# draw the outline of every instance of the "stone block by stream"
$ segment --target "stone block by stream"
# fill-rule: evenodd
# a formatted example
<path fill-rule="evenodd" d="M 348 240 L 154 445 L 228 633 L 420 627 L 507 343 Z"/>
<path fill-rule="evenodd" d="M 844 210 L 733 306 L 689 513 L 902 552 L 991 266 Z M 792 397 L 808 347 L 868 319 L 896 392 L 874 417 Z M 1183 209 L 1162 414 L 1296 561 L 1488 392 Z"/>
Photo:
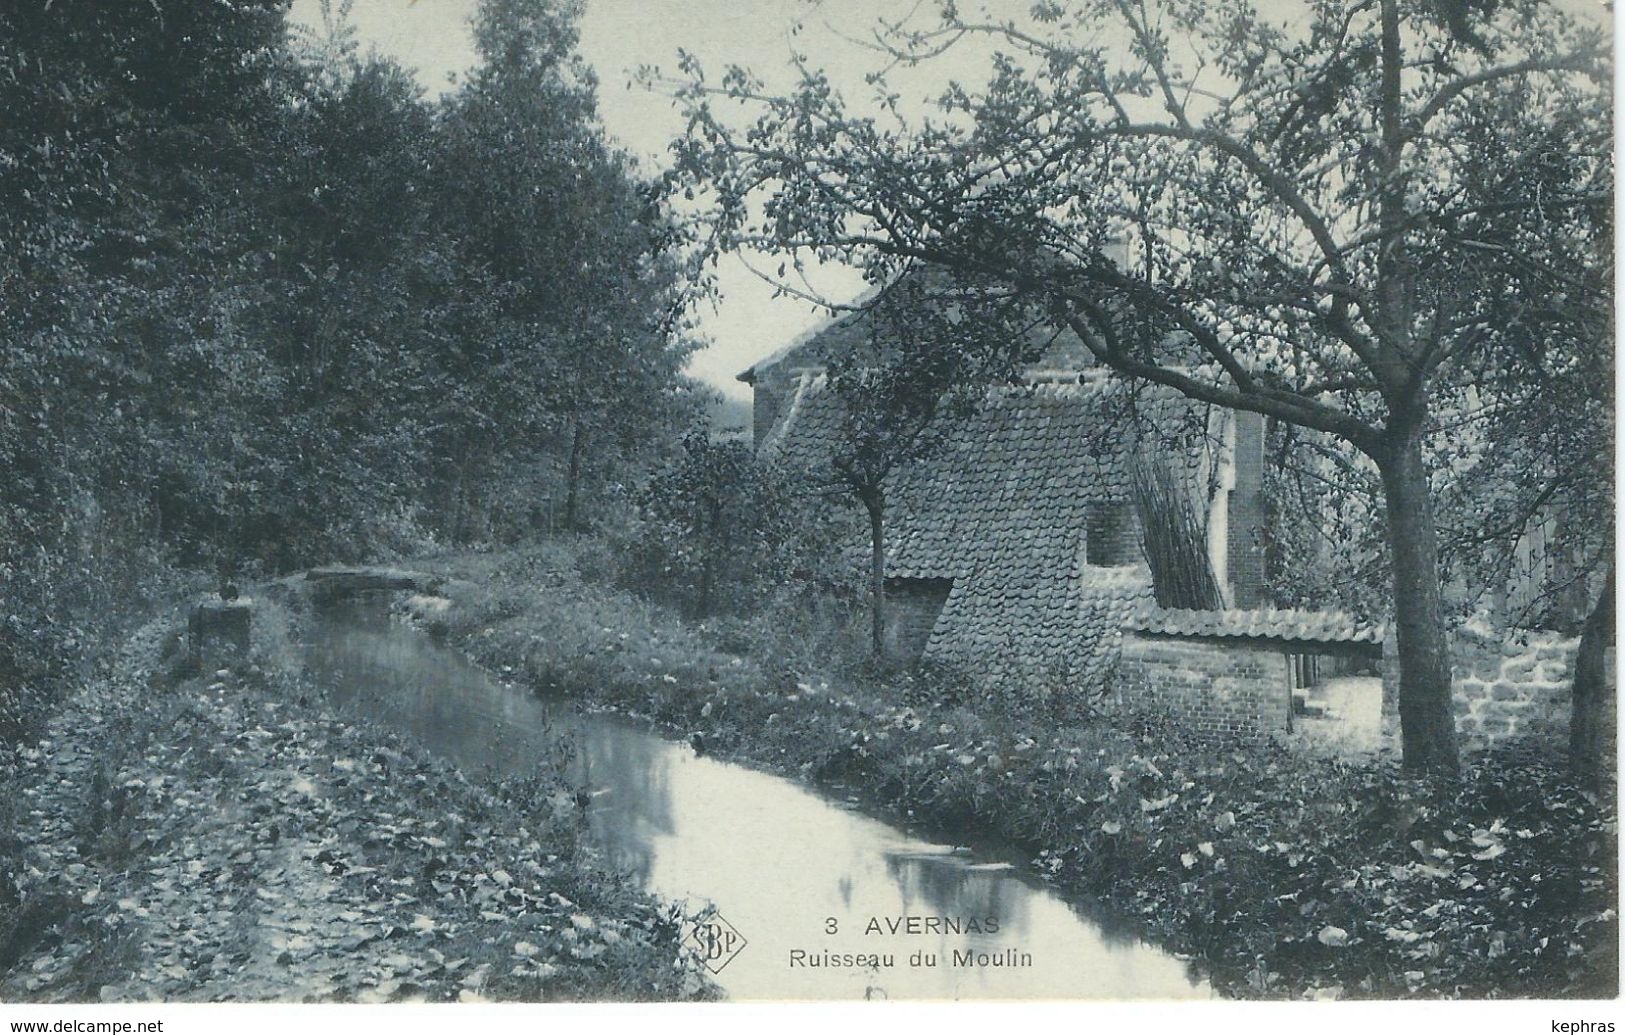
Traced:
<path fill-rule="evenodd" d="M 188 619 L 188 645 L 192 658 L 205 664 L 225 659 L 245 656 L 249 649 L 253 603 L 248 599 L 206 600 L 194 605 Z"/>

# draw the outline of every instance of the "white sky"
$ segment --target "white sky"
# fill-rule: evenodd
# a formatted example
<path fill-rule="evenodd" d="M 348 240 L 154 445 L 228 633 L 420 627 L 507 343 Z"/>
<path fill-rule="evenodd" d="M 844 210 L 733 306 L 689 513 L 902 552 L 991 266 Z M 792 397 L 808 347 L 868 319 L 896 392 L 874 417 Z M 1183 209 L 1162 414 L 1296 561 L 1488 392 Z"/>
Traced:
<path fill-rule="evenodd" d="M 745 64 L 769 82 L 793 82 L 788 69 L 789 29 L 799 16 L 809 24 L 797 43 L 857 97 L 863 96 L 862 73 L 879 60 L 875 54 L 843 42 L 820 23 L 840 24 L 843 32 L 858 32 L 886 8 L 870 0 L 826 0 L 817 6 L 804 0 L 588 0 L 579 51 L 600 75 L 600 112 L 607 131 L 651 169 L 663 163 L 668 143 L 683 132 L 683 122 L 671 99 L 630 83 L 639 65 L 655 65 L 675 75 L 679 47 L 696 54 L 709 75 L 719 75 L 727 63 Z M 772 297 L 772 290 L 736 260 L 727 259 L 719 273 L 721 303 L 698 314 L 701 332 L 713 343 L 694 357 L 690 372 L 736 398 L 749 393 L 734 375 L 826 318 L 807 301 Z M 413 69 L 431 94 L 445 89 L 451 76 L 469 68 L 475 62 L 467 25 L 476 0 L 356 0 L 350 17 L 363 43 Z M 835 267 L 811 278 L 826 298 L 845 300 L 859 295 L 865 286 L 857 271 Z M 292 20 L 319 23 L 317 0 L 294 0 Z"/>
<path fill-rule="evenodd" d="M 638 66 L 653 65 L 674 73 L 679 47 L 694 53 L 713 79 L 730 63 L 744 64 L 771 85 L 791 85 L 789 29 L 799 19 L 805 26 L 794 42 L 853 101 L 866 96 L 862 76 L 882 59 L 840 37 L 865 35 L 881 14 L 896 20 L 914 7 L 914 0 L 588 0 L 579 52 L 600 76 L 600 113 L 608 133 L 652 168 L 662 164 L 668 143 L 683 131 L 683 121 L 670 99 L 630 83 Z M 691 361 L 691 373 L 735 397 L 745 397 L 748 391 L 733 379 L 737 373 L 827 317 L 806 301 L 772 297 L 772 290 L 735 259 L 727 259 L 719 272 L 720 304 L 699 314 L 700 330 L 712 342 Z M 474 63 L 468 21 L 477 0 L 355 0 L 351 18 L 362 41 L 411 69 L 432 94 L 445 89 L 451 78 Z M 969 50 L 917 74 L 913 83 L 894 74 L 892 85 L 906 96 L 925 96 L 952 74 L 974 84 L 985 80 L 984 69 L 972 66 L 986 56 Z M 857 271 L 828 267 L 811 278 L 824 297 L 839 301 L 856 297 L 865 287 Z M 1608 20 L 1599 0 L 1558 0 L 1558 6 Z M 294 21 L 319 22 L 318 0 L 294 0 Z M 983 0 L 992 11 L 1025 12 L 1030 0 Z"/>

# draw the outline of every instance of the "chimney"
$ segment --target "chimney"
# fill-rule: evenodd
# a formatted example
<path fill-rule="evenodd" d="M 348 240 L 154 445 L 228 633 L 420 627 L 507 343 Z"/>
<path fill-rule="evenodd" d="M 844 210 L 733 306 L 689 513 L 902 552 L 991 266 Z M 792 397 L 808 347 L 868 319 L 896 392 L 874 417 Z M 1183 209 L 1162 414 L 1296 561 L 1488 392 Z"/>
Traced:
<path fill-rule="evenodd" d="M 1232 410 L 1234 487 L 1229 492 L 1226 553 L 1228 577 L 1233 605 L 1239 608 L 1256 608 L 1267 602 L 1264 555 L 1263 467 L 1264 463 L 1265 419 L 1261 414 Z"/>

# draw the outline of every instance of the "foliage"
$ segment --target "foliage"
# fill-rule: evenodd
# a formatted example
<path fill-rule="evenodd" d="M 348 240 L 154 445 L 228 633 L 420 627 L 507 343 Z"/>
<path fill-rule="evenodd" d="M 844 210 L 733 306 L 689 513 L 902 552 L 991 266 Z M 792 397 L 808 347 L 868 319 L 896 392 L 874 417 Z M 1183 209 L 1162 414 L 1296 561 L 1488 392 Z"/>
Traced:
<path fill-rule="evenodd" d="M 0 646 L 2 736 L 32 726 L 63 680 L 81 673 L 74 659 L 95 653 L 116 603 L 138 604 L 160 548 L 155 528 L 168 521 L 167 544 L 185 551 L 190 530 L 177 517 L 170 490 L 189 482 L 200 497 L 217 493 L 234 475 L 224 467 L 207 482 L 193 479 L 184 454 L 221 434 L 217 413 L 196 407 L 198 393 L 236 399 L 256 375 L 252 359 L 233 355 L 227 316 L 252 262 L 231 240 L 236 180 L 254 167 L 254 143 L 278 105 L 280 15 L 269 4 L 244 2 L 189 6 L 167 18 L 150 5 L 101 12 L 88 5 L 8 5 L 0 13 L 0 47 L 13 71 L 0 86 L 0 288 L 7 302 L 0 316 L 0 464 L 9 473 L 0 502 L 0 588 L 7 602 Z"/>
<path fill-rule="evenodd" d="M 838 561 L 833 522 L 782 468 L 760 461 L 748 445 L 735 441 L 712 443 L 702 429 L 689 434 L 676 461 L 655 473 L 638 494 L 638 538 L 629 547 L 632 580 L 638 589 L 685 602 L 691 613 L 702 618 L 718 613 L 739 613 L 758 604 L 778 587 L 829 585 Z"/>
<path fill-rule="evenodd" d="M 438 216 L 454 237 L 450 256 L 465 278 L 462 297 L 479 299 L 480 308 L 459 316 L 475 333 L 461 335 L 439 358 L 457 388 L 436 400 L 434 450 L 441 485 L 451 488 L 452 530 L 466 523 L 471 481 L 477 488 L 542 442 L 561 459 L 555 482 L 565 528 L 580 524 L 584 467 L 621 468 L 651 443 L 650 428 L 673 431 L 701 405 L 679 372 L 694 345 L 677 321 L 677 270 L 662 253 L 668 230 L 627 156 L 610 146 L 596 120 L 595 79 L 573 51 L 580 5 L 532 0 L 491 0 L 482 7 L 474 30 L 482 65 L 443 108 L 433 189 Z"/>
<path fill-rule="evenodd" d="M 576 5 L 545 0 L 491 0 L 480 9 L 480 67 L 448 98 L 428 102 L 411 75 L 383 58 L 360 56 L 342 6 L 326 5 L 326 30 L 290 38 L 282 2 L 226 0 L 202 4 L 8 3 L 0 17 L 0 207 L 0 464 L 9 474 L 0 505 L 0 578 L 8 604 L 0 616 L 0 736 L 16 735 L 69 677 L 75 655 L 98 645 L 104 617 L 171 563 L 217 575 L 289 570 L 322 560 L 408 552 L 435 537 L 464 542 L 537 517 L 515 494 L 579 499 L 631 478 L 695 404 L 679 368 L 692 345 L 674 314 L 680 290 L 664 250 L 664 219 L 630 160 L 609 145 L 597 121 L 594 83 L 574 56 Z"/>
<path fill-rule="evenodd" d="M 1476 376 L 1491 383 L 1460 407 L 1450 438 L 1451 455 L 1440 496 L 1442 551 L 1448 570 L 1469 589 L 1463 606 L 1499 610 L 1505 624 L 1575 631 L 1582 624 L 1612 559 L 1615 518 L 1614 463 L 1615 367 L 1607 292 L 1568 297 L 1561 282 L 1550 286 L 1593 341 L 1591 349 L 1559 350 L 1532 335 L 1530 364 L 1519 372 L 1486 370 Z"/>
<path fill-rule="evenodd" d="M 994 49 L 985 86 L 949 82 L 929 118 L 911 117 L 881 71 L 869 78 L 882 102 L 877 114 L 857 114 L 821 72 L 807 67 L 789 95 L 771 96 L 748 70 L 733 68 L 715 85 L 691 59 L 676 90 L 691 115 L 689 133 L 674 145 L 673 187 L 710 201 L 696 240 L 861 266 L 880 282 L 921 261 L 975 276 L 1077 336 L 1100 363 L 1121 375 L 1324 433 L 1377 466 L 1386 513 L 1407 764 L 1448 771 L 1456 761 L 1430 463 L 1450 454 L 1451 417 L 1510 402 L 1553 370 L 1593 367 L 1609 295 L 1612 175 L 1604 35 L 1535 0 L 1493 5 L 1441 20 L 1437 5 L 1391 0 L 1352 9 L 1326 1 L 1279 22 L 1250 3 L 1214 5 L 1188 0 L 1129 5 L 1081 2 L 1038 5 L 1021 18 L 985 19 L 953 2 L 878 27 L 874 40 L 895 66 L 913 68 L 975 40 Z"/>
<path fill-rule="evenodd" d="M 1160 945 L 1188 956 L 1222 995 L 1252 998 L 1612 997 L 1618 991 L 1617 822 L 1613 799 L 1583 789 L 1536 743 L 1471 757 L 1457 781 L 1411 779 L 1387 761 L 1346 762 L 1299 754 L 1282 744 L 1192 742 L 1152 715 L 1119 726 L 1085 710 L 1052 711 L 1040 700 L 997 709 L 952 672 L 929 673 L 921 686 L 856 681 L 809 658 L 794 672 L 778 671 L 773 655 L 732 657 L 671 616 L 594 587 L 561 592 L 569 576 L 540 581 L 521 553 L 444 559 L 444 571 L 481 580 L 448 583 L 453 604 L 430 624 L 490 667 L 589 704 L 643 715 L 702 740 L 708 753 L 740 757 L 809 779 L 862 788 L 871 805 L 906 812 L 929 828 L 975 830 L 1027 850 L 1039 875 L 1067 892 L 1121 909 Z"/>
<path fill-rule="evenodd" d="M 1310 609 L 1335 608 L 1379 621 L 1389 612 L 1388 591 L 1391 580 L 1385 547 L 1386 532 L 1378 473 L 1370 463 L 1349 455 L 1323 433 L 1277 423 L 1267 443 L 1262 492 L 1266 570 L 1276 576 L 1269 587 L 1278 605 Z"/>
<path fill-rule="evenodd" d="M 829 456 L 812 472 L 816 483 L 860 505 L 868 515 L 870 536 L 871 650 L 876 661 L 883 660 L 885 618 L 885 541 L 888 486 L 894 474 L 911 462 L 927 457 L 938 443 L 945 421 L 967 416 L 983 403 L 990 386 L 1010 379 L 1041 350 L 1031 331 L 1037 321 L 1025 305 L 973 276 L 923 266 L 908 269 L 883 286 L 861 309 L 864 333 L 830 359 L 827 385 L 839 409 L 839 428 Z"/>
<path fill-rule="evenodd" d="M 1595 596 L 1611 554 L 1614 499 L 1612 479 L 1597 474 L 1613 468 L 1613 366 L 1611 349 L 1590 349 L 1548 363 L 1517 384 L 1506 383 L 1511 394 L 1493 401 L 1481 392 L 1474 403 L 1451 408 L 1448 433 L 1437 436 L 1430 466 L 1436 491 L 1445 607 L 1451 621 L 1486 613 L 1506 627 L 1576 630 Z M 1382 547 L 1387 521 L 1377 469 L 1366 457 L 1348 454 L 1325 434 L 1277 422 L 1271 431 L 1265 490 L 1268 513 L 1265 527 L 1270 571 L 1286 574 L 1271 589 L 1288 606 L 1336 605 L 1363 615 L 1381 617 L 1390 576 Z"/>

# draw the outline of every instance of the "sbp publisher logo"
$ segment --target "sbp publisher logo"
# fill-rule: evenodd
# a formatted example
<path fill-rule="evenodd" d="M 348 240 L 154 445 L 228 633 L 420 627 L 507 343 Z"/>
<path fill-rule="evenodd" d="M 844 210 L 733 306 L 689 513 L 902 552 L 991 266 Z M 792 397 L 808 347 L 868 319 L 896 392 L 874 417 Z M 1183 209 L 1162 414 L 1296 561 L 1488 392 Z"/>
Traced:
<path fill-rule="evenodd" d="M 691 921 L 686 940 L 712 974 L 719 973 L 747 944 L 746 939 L 736 928 L 718 913 L 711 912 Z"/>

